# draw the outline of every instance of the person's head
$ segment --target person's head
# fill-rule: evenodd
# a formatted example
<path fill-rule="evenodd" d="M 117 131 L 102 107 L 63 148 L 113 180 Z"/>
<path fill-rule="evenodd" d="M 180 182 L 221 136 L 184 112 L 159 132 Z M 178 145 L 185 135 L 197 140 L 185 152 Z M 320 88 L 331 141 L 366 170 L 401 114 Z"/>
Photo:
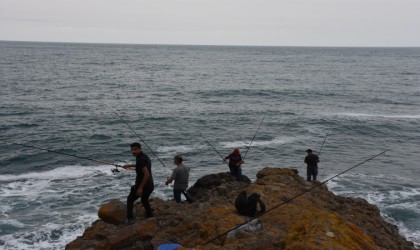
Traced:
<path fill-rule="evenodd" d="M 309 156 L 310 153 L 311 155 L 313 151 L 311 150 L 313 149 L 307 149 L 306 151 Z"/>
<path fill-rule="evenodd" d="M 135 142 L 130 145 L 132 154 L 135 156 L 137 156 L 142 152 L 141 145 L 140 143 L 136 142 Z"/>
<path fill-rule="evenodd" d="M 239 154 L 240 153 L 240 149 L 239 148 L 235 148 L 233 151 L 233 154 Z"/>
<path fill-rule="evenodd" d="M 176 164 L 177 165 L 182 163 L 183 159 L 181 155 L 176 155 L 174 158 L 174 164 Z"/>

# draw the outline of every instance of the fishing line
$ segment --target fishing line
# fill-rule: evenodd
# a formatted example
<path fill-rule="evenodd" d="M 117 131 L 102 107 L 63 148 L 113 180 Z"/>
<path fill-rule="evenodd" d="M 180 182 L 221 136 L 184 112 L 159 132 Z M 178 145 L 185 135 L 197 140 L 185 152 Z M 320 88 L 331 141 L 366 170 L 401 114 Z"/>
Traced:
<path fill-rule="evenodd" d="M 322 150 L 325 142 L 331 130 L 332 126 L 331 124 L 324 139 L 320 149 L 318 153 L 318 156 L 320 156 Z"/>
<path fill-rule="evenodd" d="M 143 143 L 152 153 L 165 168 L 167 167 L 165 165 L 160 159 L 154 152 L 147 144 L 136 132 L 119 114 L 112 108 L 105 103 L 100 100 L 99 101 L 111 110 L 126 126 L 140 139 Z"/>
<path fill-rule="evenodd" d="M 215 240 L 240 227 L 258 218 L 291 201 L 306 193 L 307 193 L 318 187 L 335 178 L 371 160 L 385 153 L 390 150 L 392 149 L 390 148 L 389 148 L 376 155 L 375 155 L 352 167 L 320 183 L 305 191 L 296 195 L 277 205 L 269 209 L 252 219 L 244 223 L 239 224 L 234 227 L 231 229 L 209 240 L 202 244 L 203 246 L 214 241 Z"/>
<path fill-rule="evenodd" d="M 115 169 L 111 169 L 111 171 L 115 174 L 116 172 L 120 172 L 118 169 L 118 167 L 122 168 L 122 166 L 120 165 L 111 163 L 106 161 L 93 159 L 87 157 L 83 157 L 72 154 L 60 152 L 53 150 L 45 148 L 34 146 L 29 145 L 20 143 L 12 142 L 13 141 L 3 140 L 5 141 L 12 144 L 19 145 L 25 147 L 32 148 L 40 150 L 58 154 L 69 156 L 77 158 L 91 161 L 108 165 L 111 165 L 116 167 Z"/>
<path fill-rule="evenodd" d="M 201 136 L 214 150 L 222 159 L 224 163 L 228 165 L 228 164 L 223 157 L 215 148 L 202 134 Z"/>
<path fill-rule="evenodd" d="M 271 106 L 268 106 L 266 111 L 256 131 L 251 141 L 243 158 L 244 161 L 245 159 L 247 154 L 251 146 L 251 145 L 255 138 L 265 118 L 269 110 L 269 107 Z"/>

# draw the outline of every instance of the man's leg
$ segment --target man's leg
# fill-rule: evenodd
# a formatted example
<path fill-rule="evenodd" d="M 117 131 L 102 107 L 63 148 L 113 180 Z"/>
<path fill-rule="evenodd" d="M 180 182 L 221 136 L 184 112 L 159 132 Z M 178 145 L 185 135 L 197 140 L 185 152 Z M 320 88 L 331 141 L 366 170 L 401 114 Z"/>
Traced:
<path fill-rule="evenodd" d="M 311 181 L 311 169 L 308 165 L 307 168 L 307 181 Z"/>
<path fill-rule="evenodd" d="M 193 201 L 191 197 L 187 191 L 186 190 L 182 190 L 182 192 L 189 203 L 192 203 Z"/>
<path fill-rule="evenodd" d="M 235 176 L 235 171 L 233 166 L 229 165 L 230 173 L 231 175 Z"/>
<path fill-rule="evenodd" d="M 146 216 L 147 217 L 152 217 L 154 216 L 150 205 L 149 202 L 149 198 L 153 190 L 153 188 L 144 188 L 143 191 L 143 193 L 141 197 L 141 202 L 144 208 L 145 208 Z"/>
<path fill-rule="evenodd" d="M 174 189 L 173 192 L 175 201 L 178 203 L 181 202 L 181 192 L 184 190 L 178 189 Z"/>
<path fill-rule="evenodd" d="M 237 181 L 241 181 L 242 179 L 242 171 L 241 167 L 236 167 L 236 174 L 235 174 Z"/>
<path fill-rule="evenodd" d="M 317 167 L 314 167 L 312 171 L 313 176 L 313 180 L 316 180 L 317 179 L 318 169 Z"/>
<path fill-rule="evenodd" d="M 131 190 L 127 198 L 127 220 L 132 220 L 134 218 L 133 213 L 133 207 L 134 201 L 138 199 L 139 198 L 136 194 L 136 186 L 132 186 L 131 189 Z"/>

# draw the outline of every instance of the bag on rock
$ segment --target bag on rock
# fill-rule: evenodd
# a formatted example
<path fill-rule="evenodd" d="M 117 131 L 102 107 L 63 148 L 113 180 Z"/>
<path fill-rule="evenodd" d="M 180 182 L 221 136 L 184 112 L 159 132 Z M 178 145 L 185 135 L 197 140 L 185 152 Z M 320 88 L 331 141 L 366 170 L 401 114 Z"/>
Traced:
<path fill-rule="evenodd" d="M 260 197 L 261 196 L 256 193 L 251 194 L 248 198 L 245 191 L 242 191 L 238 196 L 235 201 L 235 206 L 239 214 L 242 215 L 250 217 L 254 217 L 259 215 L 265 212 L 265 204 L 261 201 Z M 261 205 L 260 206 L 260 210 L 257 210 L 257 204 Z"/>

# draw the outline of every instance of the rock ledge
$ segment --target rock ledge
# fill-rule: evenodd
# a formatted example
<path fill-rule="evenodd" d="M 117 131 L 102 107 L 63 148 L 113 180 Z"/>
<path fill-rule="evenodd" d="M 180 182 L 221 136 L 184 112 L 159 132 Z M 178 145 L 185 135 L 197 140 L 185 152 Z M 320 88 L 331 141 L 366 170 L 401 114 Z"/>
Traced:
<path fill-rule="evenodd" d="M 299 176 L 297 170 L 285 168 L 265 168 L 258 172 L 256 182 L 252 184 L 246 176 L 244 182 L 238 182 L 228 173 L 214 174 L 202 177 L 188 190 L 195 200 L 193 204 L 183 203 L 178 204 L 173 201 L 165 201 L 158 198 L 151 198 L 151 204 L 156 217 L 147 219 L 142 216 L 143 210 L 140 204 L 135 205 L 137 217 L 135 224 L 127 226 L 122 223 L 125 216 L 125 204 L 116 200 L 111 201 L 100 208 L 99 213 L 100 218 L 85 230 L 84 234 L 68 244 L 65 249 L 155 249 L 164 243 L 176 243 L 182 246 L 178 249 L 354 249 L 416 249 L 413 243 L 400 236 L 397 227 L 385 221 L 380 215 L 379 209 L 363 199 L 336 196 L 323 185 L 291 201 L 278 206 L 283 202 L 311 188 L 320 182 L 309 183 Z M 261 195 L 261 199 L 265 204 L 268 211 L 275 206 L 278 207 L 233 231 L 226 233 L 235 226 L 247 222 L 249 218 L 238 215 L 234 206 L 235 199 L 241 190 L 246 190 L 248 194 L 257 193 Z M 224 235 L 206 245 L 202 244 L 221 234 Z"/>

